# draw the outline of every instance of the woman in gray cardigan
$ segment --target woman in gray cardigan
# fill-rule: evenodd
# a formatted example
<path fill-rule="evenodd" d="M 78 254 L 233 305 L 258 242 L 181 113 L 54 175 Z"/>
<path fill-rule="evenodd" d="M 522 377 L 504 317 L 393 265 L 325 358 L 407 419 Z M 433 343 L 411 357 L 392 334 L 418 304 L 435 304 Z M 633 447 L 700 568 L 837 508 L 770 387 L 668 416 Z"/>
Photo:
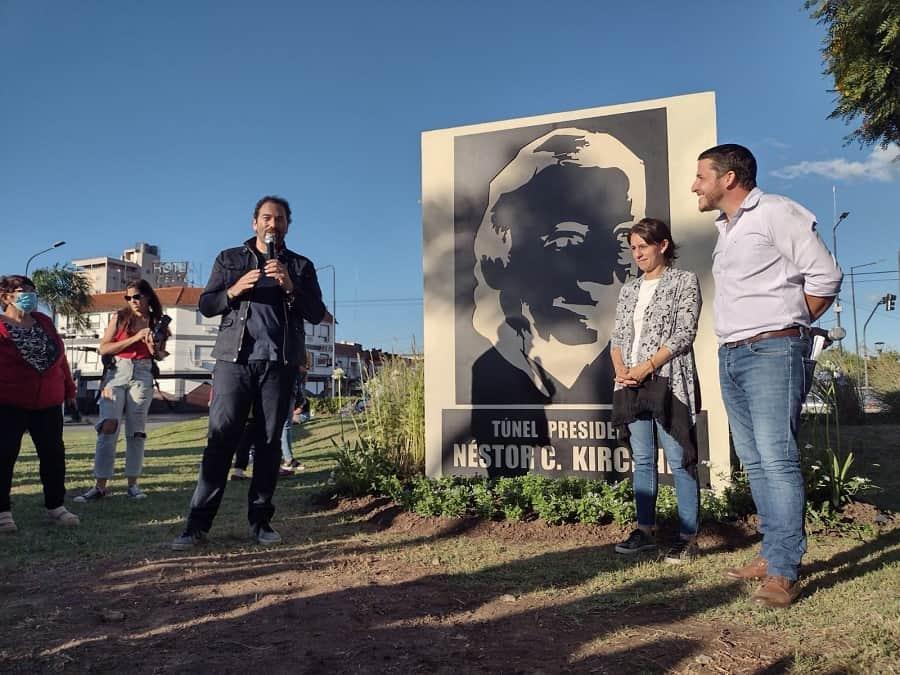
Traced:
<path fill-rule="evenodd" d="M 680 536 L 665 556 L 665 561 L 678 564 L 697 556 L 696 536 L 699 525 L 699 489 L 696 472 L 697 457 L 695 428 L 696 414 L 700 407 L 699 387 L 692 349 L 701 307 L 699 280 L 695 273 L 671 267 L 677 252 L 668 224 L 646 217 L 629 230 L 629 242 L 633 257 L 642 275 L 626 284 L 620 292 L 611 344 L 611 356 L 616 375 L 615 379 L 613 421 L 622 436 L 629 436 L 632 451 L 634 488 L 638 526 L 626 540 L 615 547 L 617 553 L 632 554 L 655 549 L 655 509 L 658 485 L 657 448 L 661 445 L 675 482 L 680 531 Z"/>

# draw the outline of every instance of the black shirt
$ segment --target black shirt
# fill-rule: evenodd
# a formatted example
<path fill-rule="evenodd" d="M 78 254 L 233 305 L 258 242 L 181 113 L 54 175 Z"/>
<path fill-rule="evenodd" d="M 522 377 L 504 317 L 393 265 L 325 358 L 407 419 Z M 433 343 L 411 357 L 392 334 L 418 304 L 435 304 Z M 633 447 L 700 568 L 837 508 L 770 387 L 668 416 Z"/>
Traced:
<path fill-rule="evenodd" d="M 238 361 L 243 362 L 252 360 L 273 361 L 283 361 L 281 345 L 283 343 L 285 327 L 284 302 L 285 296 L 277 281 L 273 277 L 262 276 L 251 291 L 249 299 L 250 303 L 246 321 L 246 327 Z M 257 261 L 258 269 L 262 270 L 266 263 L 265 255 L 253 248 Z"/>

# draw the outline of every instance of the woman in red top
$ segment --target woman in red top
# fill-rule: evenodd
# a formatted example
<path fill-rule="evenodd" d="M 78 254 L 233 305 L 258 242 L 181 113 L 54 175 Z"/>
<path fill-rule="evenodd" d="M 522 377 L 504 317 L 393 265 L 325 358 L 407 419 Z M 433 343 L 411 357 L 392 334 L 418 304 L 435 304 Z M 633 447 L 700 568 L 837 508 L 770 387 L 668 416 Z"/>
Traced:
<path fill-rule="evenodd" d="M 10 497 L 13 469 L 20 450 L 22 437 L 28 430 L 38 454 L 45 503 L 50 523 L 72 527 L 79 524 L 79 518 L 63 506 L 65 494 L 65 449 L 63 441 L 63 416 L 61 404 L 65 400 L 74 401 L 75 389 L 62 342 L 49 317 L 36 311 L 37 296 L 33 282 L 25 276 L 12 275 L 0 278 L 0 421 L 0 532 L 14 532 L 18 529 L 12 517 Z"/>
<path fill-rule="evenodd" d="M 128 483 L 127 496 L 133 499 L 144 499 L 146 495 L 137 484 L 142 472 L 146 437 L 145 428 L 147 414 L 153 397 L 152 363 L 155 358 L 163 358 L 165 338 L 160 345 L 153 342 L 154 329 L 163 316 L 160 302 L 154 290 L 146 280 L 140 280 L 128 284 L 125 291 L 126 306 L 112 317 L 100 342 L 99 351 L 104 358 L 114 357 L 101 383 L 100 421 L 96 426 L 98 433 L 94 462 L 95 486 L 75 499 L 76 502 L 95 501 L 106 496 L 108 482 L 114 472 L 116 445 L 122 420 L 126 431 L 126 455 L 125 474 Z"/>

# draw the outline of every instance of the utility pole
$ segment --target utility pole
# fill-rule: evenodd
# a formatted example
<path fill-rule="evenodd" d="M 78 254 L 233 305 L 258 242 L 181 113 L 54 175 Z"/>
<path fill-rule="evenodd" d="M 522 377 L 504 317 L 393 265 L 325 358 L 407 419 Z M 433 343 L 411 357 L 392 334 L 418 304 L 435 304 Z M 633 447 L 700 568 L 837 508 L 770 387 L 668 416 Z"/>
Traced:
<path fill-rule="evenodd" d="M 866 338 L 866 332 L 868 324 L 874 315 L 877 309 L 880 305 L 884 304 L 886 311 L 893 311 L 895 307 L 896 295 L 889 293 L 880 298 L 872 310 L 864 325 L 863 333 L 864 341 L 864 384 L 863 411 L 865 414 L 866 400 L 869 394 L 868 361 L 868 352 Z"/>
<path fill-rule="evenodd" d="M 851 266 L 850 271 L 851 283 L 852 305 L 852 309 L 854 329 L 855 351 L 858 358 L 861 358 L 859 347 L 859 338 L 856 310 L 855 293 L 855 270 L 877 264 L 882 260 L 878 260 L 855 266 Z"/>
<path fill-rule="evenodd" d="M 839 351 L 843 355 L 843 348 L 842 341 L 847 332 L 841 327 L 841 317 L 842 307 L 840 301 L 839 292 L 835 299 L 834 306 L 834 311 L 836 318 L 836 326 L 830 333 L 829 337 L 838 341 Z M 839 226 L 849 215 L 850 211 L 845 211 L 835 218 L 832 229 L 833 241 L 833 257 L 838 265 L 838 251 L 836 233 Z M 834 205 L 834 211 L 836 214 L 836 189 L 833 185 Z"/>

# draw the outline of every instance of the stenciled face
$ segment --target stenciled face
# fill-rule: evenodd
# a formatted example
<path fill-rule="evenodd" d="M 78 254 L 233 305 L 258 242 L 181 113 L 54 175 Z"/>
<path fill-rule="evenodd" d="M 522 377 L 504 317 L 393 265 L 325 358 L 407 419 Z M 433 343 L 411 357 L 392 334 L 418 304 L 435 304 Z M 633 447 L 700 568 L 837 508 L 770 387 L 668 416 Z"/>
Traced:
<path fill-rule="evenodd" d="M 667 263 L 664 253 L 668 247 L 669 243 L 666 239 L 660 244 L 648 243 L 644 238 L 637 234 L 632 234 L 629 239 L 630 247 L 633 258 L 638 267 L 644 274 L 647 278 L 654 278 L 663 270 Z"/>
<path fill-rule="evenodd" d="M 628 195 L 629 180 L 618 168 L 584 167 L 572 164 L 560 164 L 546 168 L 521 187 L 499 198 L 492 213 L 495 226 L 509 229 L 512 241 L 508 265 L 503 272 L 501 302 L 508 317 L 530 312 L 534 330 L 546 341 L 551 335 L 561 343 L 571 345 L 592 344 L 600 341 L 598 314 L 605 314 L 607 307 L 614 309 L 620 283 L 624 280 L 628 266 L 625 244 L 620 235 L 634 220 Z"/>
<path fill-rule="evenodd" d="M 282 245 L 288 229 L 286 214 L 282 206 L 275 202 L 267 201 L 261 206 L 257 215 L 252 224 L 253 229 L 256 234 L 258 246 L 263 250 L 265 247 L 265 237 L 267 233 L 272 233 L 278 245 Z"/>
<path fill-rule="evenodd" d="M 719 177 L 711 159 L 703 159 L 698 162 L 697 174 L 690 190 L 698 195 L 698 207 L 701 212 L 706 212 L 721 209 L 720 205 L 726 194 L 726 186 L 728 179 L 728 172 Z"/>

